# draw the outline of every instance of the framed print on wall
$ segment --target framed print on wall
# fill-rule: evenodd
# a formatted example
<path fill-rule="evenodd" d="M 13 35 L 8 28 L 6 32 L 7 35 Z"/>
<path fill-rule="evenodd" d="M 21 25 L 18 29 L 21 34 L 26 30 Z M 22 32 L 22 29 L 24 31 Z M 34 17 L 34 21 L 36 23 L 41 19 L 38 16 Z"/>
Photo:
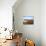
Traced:
<path fill-rule="evenodd" d="M 24 16 L 23 18 L 24 20 L 23 19 L 23 24 L 34 24 L 34 16 Z"/>

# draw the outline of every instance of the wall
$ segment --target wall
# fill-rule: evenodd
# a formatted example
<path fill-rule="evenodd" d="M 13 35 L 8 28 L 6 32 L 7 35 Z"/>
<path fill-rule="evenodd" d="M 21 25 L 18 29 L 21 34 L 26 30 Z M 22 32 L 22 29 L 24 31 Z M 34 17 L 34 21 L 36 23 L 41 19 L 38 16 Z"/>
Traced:
<path fill-rule="evenodd" d="M 42 0 L 41 3 L 41 37 L 42 39 L 41 38 L 42 42 L 42 46 L 46 46 L 46 0 Z"/>
<path fill-rule="evenodd" d="M 18 32 L 22 32 L 23 33 L 23 37 L 26 38 L 34 40 L 36 44 L 36 46 L 41 46 L 41 18 L 40 20 L 41 12 L 41 0 L 23 0 L 22 3 L 21 3 L 16 7 L 18 8 L 14 7 L 13 8 L 14 14 L 13 12 L 15 21 L 14 23 L 15 25 L 15 30 L 18 30 Z M 23 16 L 34 16 L 34 24 L 32 25 L 24 25 L 23 22 Z M 16 6 L 15 4 L 14 6 Z"/>
<path fill-rule="evenodd" d="M 13 4 L 17 1 L 15 0 L 0 0 L 0 27 L 6 27 L 10 29 L 12 29 L 12 8 Z"/>

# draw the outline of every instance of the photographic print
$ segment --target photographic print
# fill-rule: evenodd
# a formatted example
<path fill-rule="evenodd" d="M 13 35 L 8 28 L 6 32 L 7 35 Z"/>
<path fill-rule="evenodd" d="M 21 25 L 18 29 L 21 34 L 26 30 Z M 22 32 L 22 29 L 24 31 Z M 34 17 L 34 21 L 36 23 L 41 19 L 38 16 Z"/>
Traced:
<path fill-rule="evenodd" d="M 24 16 L 24 19 L 23 24 L 34 24 L 34 16 Z"/>

